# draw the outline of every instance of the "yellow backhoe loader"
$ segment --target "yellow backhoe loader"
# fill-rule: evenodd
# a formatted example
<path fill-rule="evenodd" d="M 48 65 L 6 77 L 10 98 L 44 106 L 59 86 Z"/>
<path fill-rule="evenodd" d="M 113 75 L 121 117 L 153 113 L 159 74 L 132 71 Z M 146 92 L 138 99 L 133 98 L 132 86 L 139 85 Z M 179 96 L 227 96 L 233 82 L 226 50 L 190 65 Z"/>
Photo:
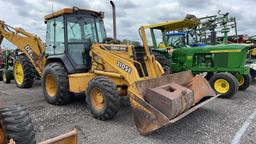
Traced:
<path fill-rule="evenodd" d="M 175 122 L 216 97 L 214 92 L 205 79 L 199 76 L 194 77 L 190 72 L 184 72 L 168 75 L 164 75 L 164 70 L 149 49 L 145 37 L 145 31 L 141 30 L 140 33 L 142 37 L 144 46 L 139 47 L 135 47 L 131 45 L 107 44 L 105 30 L 103 22 L 104 13 L 86 9 L 81 9 L 74 7 L 60 10 L 45 16 L 45 23 L 47 24 L 46 43 L 46 47 L 39 37 L 31 34 L 20 28 L 13 28 L 7 25 L 2 21 L 0 24 L 0 36 L 7 39 L 18 47 L 26 56 L 22 57 L 24 61 L 30 61 L 41 76 L 41 85 L 46 100 L 52 104 L 61 105 L 69 103 L 74 93 L 86 93 L 86 98 L 87 108 L 93 117 L 102 120 L 107 120 L 113 118 L 120 108 L 120 97 L 128 95 L 132 109 L 135 123 L 141 135 L 147 135 L 162 127 Z M 26 68 L 18 59 L 14 66 L 14 75 L 16 79 L 25 75 L 24 71 Z M 114 34 L 116 33 L 115 26 L 115 8 L 113 2 L 111 2 L 113 8 Z M 21 85 L 26 78 L 20 80 L 15 82 Z"/>

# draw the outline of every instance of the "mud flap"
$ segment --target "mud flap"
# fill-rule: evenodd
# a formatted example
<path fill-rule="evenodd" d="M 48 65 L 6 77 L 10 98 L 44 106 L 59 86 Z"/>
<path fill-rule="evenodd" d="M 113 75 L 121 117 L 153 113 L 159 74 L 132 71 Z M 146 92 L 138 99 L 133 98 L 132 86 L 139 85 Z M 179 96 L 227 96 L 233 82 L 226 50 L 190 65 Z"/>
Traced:
<path fill-rule="evenodd" d="M 211 88 L 208 83 L 204 78 L 198 77 L 193 78 L 192 72 L 188 71 L 186 72 L 182 72 L 174 74 L 164 76 L 157 78 L 139 81 L 135 82 L 135 84 L 129 87 L 128 90 L 130 100 L 134 117 L 135 124 L 141 135 L 148 135 L 162 127 L 174 122 L 176 122 L 178 118 L 181 118 L 188 114 L 192 112 L 196 109 L 200 107 L 216 97 L 215 93 Z M 148 89 L 151 89 L 165 85 L 170 83 L 174 83 L 183 87 L 191 89 L 196 98 L 190 106 L 189 109 L 184 109 L 186 111 L 183 111 L 171 118 L 164 114 L 163 111 L 164 108 L 168 110 L 171 108 L 175 108 L 175 106 L 180 104 L 184 104 L 183 102 L 177 101 L 171 104 L 167 102 L 162 104 L 158 102 L 158 107 L 152 105 L 155 103 L 151 101 L 146 101 L 144 96 L 147 94 Z M 160 94 L 156 96 L 155 100 L 164 98 Z M 202 98 L 204 101 L 200 101 Z M 204 89 L 202 92 L 202 88 Z"/>

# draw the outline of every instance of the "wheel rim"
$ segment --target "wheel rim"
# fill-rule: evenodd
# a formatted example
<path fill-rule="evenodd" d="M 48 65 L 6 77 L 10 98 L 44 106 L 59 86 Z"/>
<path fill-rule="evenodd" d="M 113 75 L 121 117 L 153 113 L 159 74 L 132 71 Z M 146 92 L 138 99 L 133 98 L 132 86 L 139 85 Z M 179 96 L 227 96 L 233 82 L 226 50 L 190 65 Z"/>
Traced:
<path fill-rule="evenodd" d="M 21 62 L 16 61 L 18 62 L 15 62 L 14 67 L 14 76 L 17 83 L 17 84 L 21 85 L 23 83 L 24 79 L 24 74 L 22 66 L 20 63 Z"/>
<path fill-rule="evenodd" d="M 245 80 L 243 76 L 244 75 L 238 75 L 236 76 L 238 81 L 238 86 L 242 86 L 244 84 Z"/>
<path fill-rule="evenodd" d="M 98 111 L 102 111 L 104 108 L 104 101 L 105 103 L 104 97 L 100 89 L 96 87 L 92 89 L 91 96 L 91 102 L 94 109 Z"/>
<path fill-rule="evenodd" d="M 56 95 L 57 91 L 57 84 L 55 79 L 54 78 L 53 74 L 48 74 L 46 77 L 45 83 L 46 89 L 47 92 L 49 96 L 54 97 Z"/>
<path fill-rule="evenodd" d="M 214 89 L 219 93 L 223 94 L 228 92 L 230 88 L 230 86 L 227 80 L 223 79 L 219 79 L 215 81 L 214 85 Z"/>
<path fill-rule="evenodd" d="M 6 76 L 5 72 L 3 72 L 2 77 L 4 82 L 6 82 Z"/>

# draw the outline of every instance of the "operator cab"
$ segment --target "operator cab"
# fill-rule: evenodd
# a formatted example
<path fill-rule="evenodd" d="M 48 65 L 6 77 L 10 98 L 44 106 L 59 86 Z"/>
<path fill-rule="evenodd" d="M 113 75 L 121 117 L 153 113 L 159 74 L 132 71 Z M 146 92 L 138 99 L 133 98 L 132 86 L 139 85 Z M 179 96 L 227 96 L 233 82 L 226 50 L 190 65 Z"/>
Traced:
<path fill-rule="evenodd" d="M 167 36 L 167 40 L 168 46 L 170 46 L 174 48 L 176 48 L 185 47 L 187 44 L 186 37 L 186 33 L 184 32 L 174 32 L 170 33 L 167 33 L 166 36 Z"/>
<path fill-rule="evenodd" d="M 45 23 L 47 24 L 46 41 L 46 55 L 49 58 L 57 57 L 71 64 L 67 68 L 69 73 L 86 72 L 90 69 L 91 65 L 91 59 L 89 55 L 90 47 L 92 43 L 102 43 L 106 35 L 103 20 L 104 15 L 103 12 L 98 12 L 90 10 L 80 9 L 76 7 L 72 8 L 66 8 L 45 16 Z"/>

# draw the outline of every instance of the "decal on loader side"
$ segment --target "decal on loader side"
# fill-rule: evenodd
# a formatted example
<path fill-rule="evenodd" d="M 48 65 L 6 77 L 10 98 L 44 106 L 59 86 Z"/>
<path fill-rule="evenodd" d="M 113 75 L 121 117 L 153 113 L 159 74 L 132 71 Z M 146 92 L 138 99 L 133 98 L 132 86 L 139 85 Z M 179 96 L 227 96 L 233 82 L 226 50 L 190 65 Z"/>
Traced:
<path fill-rule="evenodd" d="M 130 73 L 132 69 L 126 65 L 122 63 L 119 61 L 117 61 L 117 66 L 124 70 L 125 71 L 129 73 Z"/>
<path fill-rule="evenodd" d="M 24 48 L 30 56 L 32 59 L 33 57 L 33 52 L 31 47 L 27 44 Z"/>

